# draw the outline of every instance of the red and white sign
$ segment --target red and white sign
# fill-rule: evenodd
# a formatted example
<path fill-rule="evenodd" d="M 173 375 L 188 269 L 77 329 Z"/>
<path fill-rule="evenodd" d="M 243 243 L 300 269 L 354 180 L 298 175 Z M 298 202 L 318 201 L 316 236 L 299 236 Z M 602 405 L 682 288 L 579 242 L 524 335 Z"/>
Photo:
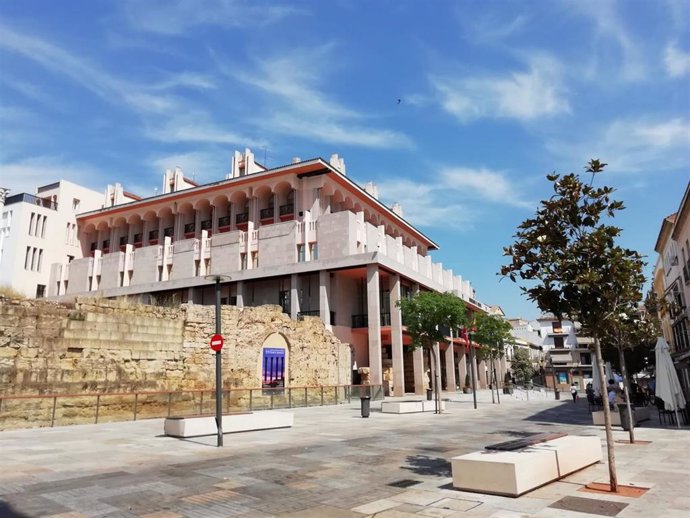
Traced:
<path fill-rule="evenodd" d="M 214 334 L 211 338 L 210 342 L 210 346 L 213 351 L 218 352 L 221 350 L 224 344 L 224 339 L 222 335 L 218 334 Z"/>

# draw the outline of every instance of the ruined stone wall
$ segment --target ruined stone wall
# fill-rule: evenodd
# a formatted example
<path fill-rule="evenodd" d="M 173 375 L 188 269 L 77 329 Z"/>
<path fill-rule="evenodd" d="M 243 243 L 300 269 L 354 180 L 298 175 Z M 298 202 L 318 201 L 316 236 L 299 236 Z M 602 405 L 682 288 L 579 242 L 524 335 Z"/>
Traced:
<path fill-rule="evenodd" d="M 215 377 L 215 357 L 209 346 L 209 340 L 215 329 L 213 306 L 185 305 L 175 308 L 138 305 L 123 301 L 80 299 L 72 306 L 33 300 L 16 301 L 0 298 L 0 396 L 19 395 L 100 393 L 213 389 Z M 278 306 L 243 308 L 224 306 L 222 310 L 222 332 L 226 340 L 223 352 L 223 385 L 225 389 L 261 387 L 262 348 L 267 338 L 277 333 L 287 342 L 286 387 L 350 384 L 350 349 L 325 328 L 319 318 L 306 318 L 302 321 L 291 320 Z M 5 400 L 0 410 L 0 427 L 9 410 L 17 420 L 33 400 Z M 33 401 L 37 419 L 45 419 L 50 401 Z M 93 401 L 71 401 L 70 405 L 83 407 L 82 413 L 92 417 Z"/>

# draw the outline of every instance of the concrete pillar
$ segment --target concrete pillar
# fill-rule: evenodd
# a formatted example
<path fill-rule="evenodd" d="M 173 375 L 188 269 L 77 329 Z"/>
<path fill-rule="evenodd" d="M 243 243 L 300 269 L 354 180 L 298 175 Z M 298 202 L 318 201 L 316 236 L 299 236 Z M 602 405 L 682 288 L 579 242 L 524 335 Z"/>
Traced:
<path fill-rule="evenodd" d="M 195 227 L 194 225 L 195 231 L 194 238 L 199 238 L 201 234 L 201 211 L 194 209 L 194 221 Z"/>
<path fill-rule="evenodd" d="M 465 385 L 465 380 L 467 372 L 467 367 L 466 348 L 462 345 L 457 353 L 458 357 L 458 373 L 459 375 L 458 386 L 459 384 L 463 389 Z"/>
<path fill-rule="evenodd" d="M 378 265 L 370 263 L 367 267 L 367 291 L 368 325 L 369 362 L 371 381 L 372 385 L 378 385 L 382 384 L 382 363 L 380 317 L 380 297 L 379 274 Z"/>
<path fill-rule="evenodd" d="M 488 386 L 487 375 L 487 364 L 486 360 L 481 360 L 483 361 L 479 362 L 478 368 L 479 372 L 480 386 L 482 388 L 487 388 Z"/>
<path fill-rule="evenodd" d="M 160 217 L 159 219 L 158 217 L 158 245 L 160 245 L 164 244 L 164 218 Z"/>
<path fill-rule="evenodd" d="M 401 309 L 397 307 L 397 303 L 401 296 L 401 286 L 399 274 L 390 275 L 390 291 L 389 295 L 391 318 L 391 337 L 393 372 L 393 396 L 404 396 L 404 376 L 403 343 L 402 322 Z"/>
<path fill-rule="evenodd" d="M 446 378 L 446 390 L 449 392 L 456 392 L 455 364 L 454 346 L 452 342 L 451 342 L 446 349 L 445 354 Z"/>
<path fill-rule="evenodd" d="M 326 270 L 321 270 L 319 273 L 319 306 L 320 316 L 326 328 L 332 330 L 330 318 L 330 272 Z"/>
<path fill-rule="evenodd" d="M 421 395 L 424 394 L 427 387 L 424 369 L 424 363 L 423 348 L 416 348 L 413 352 L 413 360 L 414 380 L 415 394 Z"/>
<path fill-rule="evenodd" d="M 148 234 L 150 229 L 150 221 L 148 220 L 142 220 L 142 247 L 148 246 L 149 244 Z"/>
<path fill-rule="evenodd" d="M 174 237 L 173 241 L 180 241 L 183 237 L 183 220 L 182 216 L 179 212 L 174 214 L 174 222 L 173 227 Z"/>
<path fill-rule="evenodd" d="M 238 308 L 245 307 L 246 300 L 245 299 L 245 285 L 244 281 L 238 281 L 236 285 L 236 297 L 237 303 L 236 305 Z"/>
<path fill-rule="evenodd" d="M 233 202 L 230 205 L 230 209 L 229 213 L 230 217 L 230 230 L 236 230 L 236 223 L 237 207 L 237 203 Z"/>
<path fill-rule="evenodd" d="M 218 215 L 219 213 L 218 208 L 214 205 L 212 205 L 211 208 L 210 217 L 211 215 L 212 226 L 211 231 L 214 236 L 218 234 Z"/>
<path fill-rule="evenodd" d="M 294 320 L 296 320 L 300 311 L 299 303 L 299 299 L 300 279 L 298 274 L 292 274 L 291 277 L 290 300 L 290 317 Z"/>

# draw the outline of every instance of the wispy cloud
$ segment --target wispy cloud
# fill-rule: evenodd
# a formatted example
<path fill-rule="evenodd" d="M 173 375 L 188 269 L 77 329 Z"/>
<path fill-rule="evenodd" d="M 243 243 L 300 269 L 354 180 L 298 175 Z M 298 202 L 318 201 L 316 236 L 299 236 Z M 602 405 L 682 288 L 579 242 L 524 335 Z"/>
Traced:
<path fill-rule="evenodd" d="M 63 179 L 100 191 L 108 178 L 107 172 L 84 163 L 67 161 L 61 156 L 36 156 L 15 161 L 0 163 L 0 176 L 3 180 L 3 187 L 9 187 L 14 194 L 23 192 L 34 193 L 37 186 Z"/>
<path fill-rule="evenodd" d="M 591 45 L 593 53 L 590 69 L 590 76 L 598 79 L 601 72 L 606 71 L 606 77 L 620 77 L 626 80 L 633 81 L 646 78 L 648 68 L 645 63 L 643 51 L 637 40 L 631 36 L 619 14 L 616 0 L 579 0 L 581 1 L 567 3 L 568 7 L 583 15 L 593 22 L 594 36 L 591 41 Z M 621 69 L 621 74 L 610 74 L 611 69 Z M 617 52 L 611 53 L 611 42 L 615 45 Z"/>
<path fill-rule="evenodd" d="M 570 167 L 582 166 L 589 158 L 597 157 L 608 163 L 610 172 L 633 173 L 670 171 L 690 168 L 690 118 L 672 118 L 670 119 L 619 119 L 597 130 L 580 132 L 587 135 L 585 139 L 575 140 L 571 138 L 547 140 L 546 147 L 553 155 L 569 162 Z"/>
<path fill-rule="evenodd" d="M 215 82 L 207 76 L 187 71 L 168 75 L 157 81 L 137 82 L 129 79 L 125 80 L 80 57 L 56 45 L 39 38 L 23 34 L 5 25 L 0 25 L 0 49 L 13 52 L 41 66 L 59 76 L 65 77 L 111 104 L 118 106 L 125 106 L 142 118 L 144 128 L 143 133 L 155 140 L 167 142 L 199 142 L 243 144 L 252 144 L 252 140 L 236 134 L 215 123 L 207 112 L 191 104 L 189 100 L 174 93 L 180 89 L 208 90 L 216 87 Z"/>
<path fill-rule="evenodd" d="M 411 140 L 403 133 L 393 130 L 374 127 L 364 122 L 370 117 L 344 105 L 325 93 L 327 78 L 323 75 L 329 70 L 325 67 L 314 66 L 314 63 L 332 61 L 333 55 L 332 45 L 325 45 L 312 49 L 283 52 L 277 57 L 255 59 L 255 65 L 252 69 L 238 72 L 219 61 L 219 67 L 229 76 L 251 86 L 262 95 L 262 103 L 267 109 L 255 122 L 265 131 L 298 136 L 318 141 L 375 148 L 391 148 L 412 147 Z"/>
<path fill-rule="evenodd" d="M 127 21 L 134 29 L 165 35 L 183 35 L 188 31 L 200 26 L 214 26 L 228 28 L 241 28 L 254 29 L 258 26 L 270 25 L 288 16 L 302 12 L 293 6 L 266 2 L 256 3 L 249 0 L 148 0 L 144 2 L 136 0 L 128 0 L 124 5 L 124 13 Z"/>
<path fill-rule="evenodd" d="M 480 211 L 485 209 L 487 204 L 523 208 L 532 208 L 536 205 L 526 199 L 518 184 L 511 179 L 507 173 L 484 168 L 442 167 L 434 176 L 435 182 L 418 182 L 407 179 L 403 180 L 387 180 L 378 184 L 381 197 L 386 203 L 400 202 L 403 207 L 406 219 L 420 227 L 449 226 L 464 230 L 471 229 L 479 217 Z"/>
<path fill-rule="evenodd" d="M 482 118 L 510 118 L 526 121 L 570 112 L 570 106 L 566 96 L 567 90 L 562 80 L 561 65 L 554 59 L 544 55 L 535 55 L 530 58 L 530 63 L 527 70 L 512 73 L 506 76 L 485 76 L 475 77 L 434 75 L 430 79 L 440 104 L 443 109 L 463 122 L 467 122 Z"/>
<path fill-rule="evenodd" d="M 690 52 L 685 52 L 679 49 L 675 42 L 667 45 L 664 51 L 664 64 L 668 75 L 672 77 L 679 77 L 690 74 Z"/>

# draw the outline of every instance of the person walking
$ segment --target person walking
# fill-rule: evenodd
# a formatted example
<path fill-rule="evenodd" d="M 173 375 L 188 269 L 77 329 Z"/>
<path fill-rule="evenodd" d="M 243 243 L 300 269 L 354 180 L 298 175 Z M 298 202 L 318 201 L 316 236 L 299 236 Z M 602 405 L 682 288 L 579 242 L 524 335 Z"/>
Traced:
<path fill-rule="evenodd" d="M 570 391 L 573 399 L 573 403 L 576 403 L 578 398 L 578 390 L 577 386 L 574 381 L 571 385 Z"/>

